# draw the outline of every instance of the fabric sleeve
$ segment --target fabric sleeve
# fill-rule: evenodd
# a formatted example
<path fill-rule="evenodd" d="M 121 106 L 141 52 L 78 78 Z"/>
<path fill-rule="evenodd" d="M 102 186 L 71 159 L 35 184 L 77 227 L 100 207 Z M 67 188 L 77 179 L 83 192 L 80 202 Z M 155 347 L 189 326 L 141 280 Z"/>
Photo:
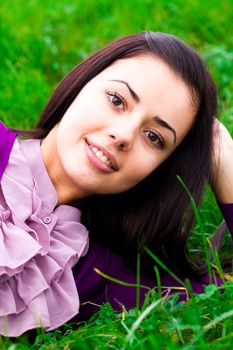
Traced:
<path fill-rule="evenodd" d="M 74 276 L 78 291 L 80 300 L 80 312 L 74 320 L 79 321 L 87 320 L 92 314 L 99 311 L 101 305 L 106 302 L 109 302 L 115 310 L 122 310 L 122 304 L 127 310 L 136 306 L 136 287 L 130 286 L 124 286 L 108 280 L 98 274 L 93 270 L 96 268 L 108 275 L 115 278 L 128 283 L 136 284 L 136 272 L 127 268 L 124 264 L 122 255 L 98 244 L 91 241 L 88 253 L 77 263 L 73 270 Z M 187 300 L 187 293 L 180 283 L 168 274 L 161 275 L 162 292 L 164 296 L 171 293 L 179 293 L 179 301 Z M 140 277 L 140 285 L 148 287 L 140 287 L 140 303 L 142 305 L 149 288 L 156 288 L 156 277 L 148 278 L 141 270 Z M 204 289 L 204 285 L 209 284 L 210 280 L 206 275 L 199 281 L 189 278 L 190 282 L 195 293 L 202 293 Z M 184 282 L 187 276 L 178 276 Z M 220 285 L 221 281 L 217 277 L 217 284 Z"/>
<path fill-rule="evenodd" d="M 10 130 L 0 121 L 0 181 L 1 179 L 8 162 L 10 153 L 16 137 L 17 136 L 16 132 L 13 132 Z"/>
<path fill-rule="evenodd" d="M 78 291 L 80 300 L 80 311 L 76 319 L 81 320 L 86 320 L 95 312 L 99 311 L 100 306 L 104 303 L 109 302 L 115 310 L 120 310 L 122 305 L 128 309 L 136 306 L 136 287 L 128 287 L 109 281 L 98 274 L 93 268 L 96 268 L 110 276 L 132 284 L 136 284 L 136 273 L 126 268 L 124 264 L 121 254 L 109 250 L 109 249 L 98 244 L 90 241 L 89 249 L 86 255 L 80 259 L 73 270 L 74 276 Z M 147 291 L 154 286 L 154 282 L 149 279 L 143 278 L 140 283 L 149 287 L 147 288 L 141 288 L 140 293 L 141 302 L 143 301 Z"/>
<path fill-rule="evenodd" d="M 219 206 L 221 210 L 227 225 L 232 237 L 232 241 L 233 239 L 233 203 L 226 204 L 222 203 L 218 203 Z"/>

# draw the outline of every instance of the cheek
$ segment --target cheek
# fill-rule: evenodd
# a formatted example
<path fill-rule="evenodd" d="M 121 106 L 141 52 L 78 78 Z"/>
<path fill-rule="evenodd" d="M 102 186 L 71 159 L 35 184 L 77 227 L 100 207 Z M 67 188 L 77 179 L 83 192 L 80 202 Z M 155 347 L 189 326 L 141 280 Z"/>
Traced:
<path fill-rule="evenodd" d="M 64 117 L 64 121 L 67 125 L 67 129 L 68 131 L 68 128 L 71 133 L 77 132 L 82 134 L 100 127 L 104 126 L 106 123 L 106 114 L 104 110 L 97 106 L 97 107 L 96 107 L 92 105 L 88 106 L 84 107 L 86 108 L 82 108 L 82 106 L 77 106 L 77 108 L 73 109 L 67 113 Z"/>
<path fill-rule="evenodd" d="M 144 149 L 144 151 L 138 152 L 131 159 L 129 169 L 129 178 L 136 183 L 140 182 L 141 181 L 149 175 L 156 169 L 169 157 L 172 152 L 163 153 L 163 152 L 159 150 L 155 150 L 150 152 L 146 152 Z M 140 156 L 137 155 L 140 154 Z"/>
<path fill-rule="evenodd" d="M 66 144 L 72 144 L 73 142 L 77 142 L 81 136 L 90 130 L 90 129 L 93 125 L 93 120 L 92 120 L 85 115 L 75 110 L 75 113 L 72 111 L 67 112 L 62 119 L 59 126 L 57 138 L 59 143 L 60 142 Z"/>
<path fill-rule="evenodd" d="M 137 183 L 141 181 L 145 178 L 159 166 L 162 161 L 162 160 L 158 159 L 161 157 L 156 157 L 156 155 L 150 156 L 147 155 L 149 154 L 144 154 L 144 156 L 142 152 L 140 157 L 136 156 L 131 161 L 131 166 L 129 166 L 128 171 L 128 178 L 131 179 L 132 183 Z"/>

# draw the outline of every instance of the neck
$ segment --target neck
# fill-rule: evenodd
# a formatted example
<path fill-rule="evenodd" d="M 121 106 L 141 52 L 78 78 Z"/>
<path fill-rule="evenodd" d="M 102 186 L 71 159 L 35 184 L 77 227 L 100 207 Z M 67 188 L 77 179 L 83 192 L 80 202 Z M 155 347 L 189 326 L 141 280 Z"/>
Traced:
<path fill-rule="evenodd" d="M 83 197 L 82 195 L 66 175 L 65 171 L 60 161 L 57 149 L 56 138 L 57 130 L 57 126 L 55 126 L 46 137 L 42 139 L 41 146 L 42 159 L 43 159 L 46 169 L 52 183 L 55 188 L 58 197 L 58 201 L 57 205 L 68 204 L 74 202 L 78 205 Z"/>

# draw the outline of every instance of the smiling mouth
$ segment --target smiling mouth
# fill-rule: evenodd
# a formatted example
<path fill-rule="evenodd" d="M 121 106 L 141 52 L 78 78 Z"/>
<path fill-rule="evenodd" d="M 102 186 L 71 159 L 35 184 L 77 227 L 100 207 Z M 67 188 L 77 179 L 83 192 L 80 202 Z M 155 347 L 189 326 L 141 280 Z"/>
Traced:
<path fill-rule="evenodd" d="M 94 146 L 90 145 L 89 146 L 92 151 L 101 162 L 110 168 L 114 170 L 115 170 L 110 160 L 109 159 L 101 150 Z"/>

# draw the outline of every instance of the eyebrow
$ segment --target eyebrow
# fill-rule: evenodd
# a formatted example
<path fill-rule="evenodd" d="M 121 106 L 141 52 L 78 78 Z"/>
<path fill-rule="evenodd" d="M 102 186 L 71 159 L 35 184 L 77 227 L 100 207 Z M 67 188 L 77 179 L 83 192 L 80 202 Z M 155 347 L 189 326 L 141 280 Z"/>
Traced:
<path fill-rule="evenodd" d="M 153 118 L 157 123 L 158 124 L 163 127 L 170 130 L 173 134 L 174 138 L 174 145 L 176 142 L 177 137 L 175 129 L 173 128 L 165 121 L 158 116 L 156 116 Z"/>
<path fill-rule="evenodd" d="M 128 89 L 130 93 L 131 96 L 136 103 L 139 103 L 140 102 L 140 98 L 138 96 L 135 92 L 126 81 L 122 80 L 109 80 L 112 81 L 124 84 Z"/>
<path fill-rule="evenodd" d="M 153 119 L 161 126 L 169 130 L 173 133 L 174 139 L 174 144 L 176 143 L 177 137 L 175 129 L 170 126 L 167 122 L 158 116 L 155 116 Z M 122 80 L 109 80 L 112 81 L 124 84 L 128 89 L 130 93 L 130 94 L 135 102 L 138 103 L 140 102 L 140 99 L 136 93 L 130 86 L 126 81 Z"/>

